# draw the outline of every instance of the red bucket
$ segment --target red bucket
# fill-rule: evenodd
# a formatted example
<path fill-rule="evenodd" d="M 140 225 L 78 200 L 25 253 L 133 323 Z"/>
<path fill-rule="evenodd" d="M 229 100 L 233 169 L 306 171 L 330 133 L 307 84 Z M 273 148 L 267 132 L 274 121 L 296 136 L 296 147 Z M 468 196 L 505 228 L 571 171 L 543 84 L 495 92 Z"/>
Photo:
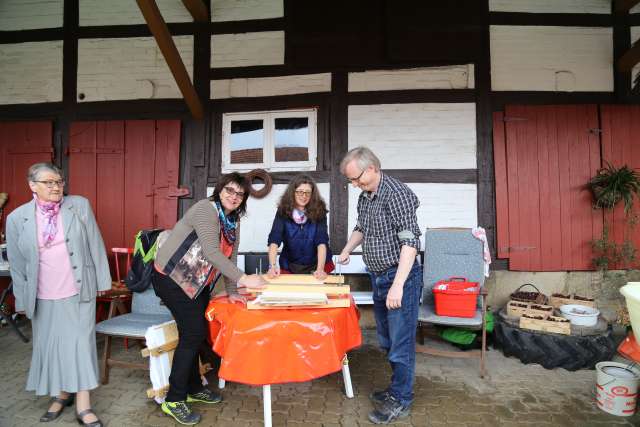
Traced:
<path fill-rule="evenodd" d="M 438 316 L 461 317 L 471 318 L 475 315 L 477 304 L 477 297 L 480 291 L 479 282 L 469 282 L 466 278 L 458 277 L 452 277 L 448 279 L 438 281 L 434 286 L 433 290 L 435 301 L 435 311 Z"/>

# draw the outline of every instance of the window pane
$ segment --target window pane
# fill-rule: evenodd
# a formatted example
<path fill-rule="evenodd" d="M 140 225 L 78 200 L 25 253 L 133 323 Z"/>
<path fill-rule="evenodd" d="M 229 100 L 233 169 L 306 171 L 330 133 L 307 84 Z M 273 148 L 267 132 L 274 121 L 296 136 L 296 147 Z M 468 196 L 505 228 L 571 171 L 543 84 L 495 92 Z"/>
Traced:
<path fill-rule="evenodd" d="M 304 117 L 292 118 L 275 118 L 275 162 L 309 161 L 309 141 L 308 118 Z"/>
<path fill-rule="evenodd" d="M 230 149 L 231 164 L 263 163 L 264 133 L 262 120 L 239 120 L 231 122 Z"/>

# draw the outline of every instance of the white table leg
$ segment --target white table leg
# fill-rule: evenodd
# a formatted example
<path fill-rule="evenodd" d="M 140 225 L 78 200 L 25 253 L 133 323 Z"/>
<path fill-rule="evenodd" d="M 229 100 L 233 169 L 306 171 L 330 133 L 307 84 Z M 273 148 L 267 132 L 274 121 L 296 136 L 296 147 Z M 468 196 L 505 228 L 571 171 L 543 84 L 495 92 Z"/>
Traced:
<path fill-rule="evenodd" d="M 264 422 L 264 427 L 272 427 L 271 401 L 271 390 L 270 385 L 263 385 L 263 400 Z"/>
<path fill-rule="evenodd" d="M 224 379 L 220 378 L 219 379 L 218 384 L 218 388 L 220 389 L 224 389 L 226 384 L 226 381 Z"/>
<path fill-rule="evenodd" d="M 346 397 L 347 396 L 349 398 L 353 398 L 354 396 L 350 374 L 347 355 L 345 353 L 345 355 L 342 362 L 342 371 L 344 380 Z"/>

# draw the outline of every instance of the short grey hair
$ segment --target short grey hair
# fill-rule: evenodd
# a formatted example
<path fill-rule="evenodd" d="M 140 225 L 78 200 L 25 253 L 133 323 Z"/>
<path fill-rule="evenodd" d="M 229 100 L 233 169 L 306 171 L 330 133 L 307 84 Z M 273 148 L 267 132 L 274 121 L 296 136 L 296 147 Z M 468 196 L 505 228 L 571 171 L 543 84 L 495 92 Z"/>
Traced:
<path fill-rule="evenodd" d="M 58 175 L 64 180 L 64 175 L 61 169 L 54 164 L 50 163 L 42 162 L 44 163 L 36 163 L 29 167 L 27 174 L 27 178 L 29 182 L 36 182 L 40 173 L 45 172 L 52 172 Z"/>
<path fill-rule="evenodd" d="M 379 158 L 368 148 L 363 146 L 359 146 L 350 150 L 345 156 L 342 160 L 340 164 L 340 170 L 343 174 L 347 164 L 354 160 L 355 160 L 358 166 L 361 170 L 365 170 L 370 166 L 374 166 L 375 170 L 378 171 L 381 169 L 381 164 Z"/>

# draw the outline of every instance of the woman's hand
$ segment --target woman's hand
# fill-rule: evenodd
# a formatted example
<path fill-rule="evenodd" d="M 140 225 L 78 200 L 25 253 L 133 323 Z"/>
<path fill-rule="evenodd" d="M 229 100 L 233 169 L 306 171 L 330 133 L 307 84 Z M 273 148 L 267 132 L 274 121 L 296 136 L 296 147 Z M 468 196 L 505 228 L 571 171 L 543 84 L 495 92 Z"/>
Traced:
<path fill-rule="evenodd" d="M 320 280 L 324 280 L 326 279 L 328 275 L 325 271 L 321 270 L 317 270 L 313 272 L 313 276 L 317 279 Z"/>
<path fill-rule="evenodd" d="M 239 302 L 245 304 L 246 304 L 247 300 L 247 299 L 245 296 L 238 293 L 233 293 L 228 295 L 228 300 L 233 303 Z"/>
<path fill-rule="evenodd" d="M 280 271 L 279 267 L 272 265 L 270 265 L 267 273 L 267 277 L 271 279 L 272 279 L 279 276 L 280 275 Z"/>
<path fill-rule="evenodd" d="M 242 287 L 258 289 L 264 288 L 267 284 L 266 280 L 260 275 L 255 274 L 249 275 L 244 274 L 238 281 L 238 287 Z"/>

